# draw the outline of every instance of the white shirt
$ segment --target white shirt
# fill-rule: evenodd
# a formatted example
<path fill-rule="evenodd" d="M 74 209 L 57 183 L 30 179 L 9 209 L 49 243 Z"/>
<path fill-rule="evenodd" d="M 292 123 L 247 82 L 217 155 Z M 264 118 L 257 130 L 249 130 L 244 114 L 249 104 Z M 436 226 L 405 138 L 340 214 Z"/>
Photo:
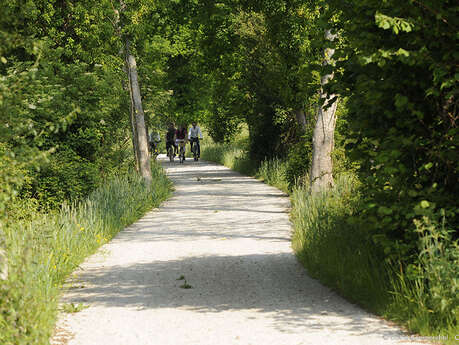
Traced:
<path fill-rule="evenodd" d="M 155 132 L 151 132 L 149 137 L 149 141 L 152 142 L 159 142 L 161 141 L 159 133 Z"/>
<path fill-rule="evenodd" d="M 201 140 L 203 137 L 201 130 L 199 126 L 194 127 L 192 126 L 189 130 L 188 135 L 188 139 L 195 138 L 199 137 Z"/>

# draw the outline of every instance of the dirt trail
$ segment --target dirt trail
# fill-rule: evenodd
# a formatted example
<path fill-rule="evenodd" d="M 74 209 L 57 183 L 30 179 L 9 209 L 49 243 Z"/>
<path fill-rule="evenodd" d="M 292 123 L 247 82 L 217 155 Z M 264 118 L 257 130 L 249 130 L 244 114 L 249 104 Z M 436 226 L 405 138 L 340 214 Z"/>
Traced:
<path fill-rule="evenodd" d="M 359 344 L 415 344 L 398 329 L 350 304 L 308 276 L 293 255 L 290 245 L 291 226 L 288 217 L 289 199 L 279 191 L 251 178 L 242 176 L 224 167 L 206 162 L 187 162 L 183 165 L 163 161 L 164 167 L 177 188 L 173 197 L 122 232 L 86 261 L 77 272 L 73 287 L 63 297 L 63 302 L 88 305 L 86 309 L 76 313 L 61 315 L 53 344 L 86 345 L 195 345 L 238 344 L 242 345 Z"/>

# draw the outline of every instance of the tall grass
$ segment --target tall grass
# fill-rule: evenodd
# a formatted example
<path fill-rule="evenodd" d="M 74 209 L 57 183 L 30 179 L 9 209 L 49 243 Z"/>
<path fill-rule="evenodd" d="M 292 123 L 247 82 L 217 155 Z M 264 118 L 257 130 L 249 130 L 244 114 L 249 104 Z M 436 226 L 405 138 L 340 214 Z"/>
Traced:
<path fill-rule="evenodd" d="M 202 159 L 215 162 L 226 166 L 243 174 L 251 176 L 256 173 L 257 163 L 250 160 L 244 147 L 242 147 L 236 143 L 216 143 L 204 142 L 201 146 L 201 155 Z"/>
<path fill-rule="evenodd" d="M 380 255 L 368 235 L 368 229 L 355 216 L 360 200 L 357 188 L 357 182 L 352 175 L 341 175 L 336 180 L 333 190 L 313 194 L 309 193 L 308 186 L 295 186 L 292 196 L 293 209 L 291 215 L 294 226 L 292 245 L 299 259 L 308 270 L 310 274 L 338 291 L 347 298 L 364 306 L 374 312 L 382 312 L 389 296 L 389 288 L 387 270 Z"/>
<path fill-rule="evenodd" d="M 14 209 L 14 213 L 2 220 L 3 241 L 5 246 L 9 269 L 8 279 L 0 282 L 0 345 L 47 344 L 53 328 L 57 312 L 57 303 L 60 289 L 65 279 L 86 257 L 94 252 L 101 245 L 107 242 L 122 229 L 136 220 L 147 211 L 167 198 L 171 190 L 171 184 L 158 165 L 152 165 L 153 184 L 148 188 L 135 173 L 115 178 L 96 190 L 84 201 L 71 205 L 64 205 L 60 211 L 48 214 L 39 213 L 28 202 L 18 202 Z"/>
<path fill-rule="evenodd" d="M 268 184 L 276 187 L 286 193 L 289 193 L 289 184 L 287 181 L 287 164 L 283 161 L 277 158 L 276 158 L 263 161 L 257 171 L 255 176 L 263 181 Z"/>
<path fill-rule="evenodd" d="M 244 142 L 239 141 L 234 143 L 218 143 L 204 142 L 201 146 L 201 157 L 206 160 L 215 162 L 224 165 L 229 168 L 249 176 L 253 176 L 263 181 L 268 184 L 276 187 L 287 193 L 288 193 L 288 183 L 286 177 L 286 172 L 287 168 L 285 163 L 279 159 L 276 158 L 264 161 L 259 164 L 258 162 L 251 160 L 246 150 Z"/>
<path fill-rule="evenodd" d="M 420 235 L 420 248 L 419 259 L 415 265 L 409 266 L 403 270 L 393 270 L 391 277 L 391 282 L 393 298 L 393 303 L 388 306 L 387 314 L 396 320 L 405 322 L 408 328 L 421 334 L 439 335 L 446 344 L 457 344 L 459 336 L 459 245 L 458 240 L 453 238 L 452 234 L 454 231 L 445 227 L 444 213 L 439 216 L 432 213 L 414 221 L 417 231 Z"/>

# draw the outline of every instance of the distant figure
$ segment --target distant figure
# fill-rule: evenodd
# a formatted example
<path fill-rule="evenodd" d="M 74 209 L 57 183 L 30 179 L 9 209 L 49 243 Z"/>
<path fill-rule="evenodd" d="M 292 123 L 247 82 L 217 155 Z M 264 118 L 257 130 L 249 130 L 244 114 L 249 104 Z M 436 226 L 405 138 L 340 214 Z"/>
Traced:
<path fill-rule="evenodd" d="M 201 157 L 200 156 L 200 144 L 199 139 L 203 139 L 203 136 L 200 128 L 201 127 L 197 126 L 196 120 L 192 122 L 192 126 L 189 130 L 188 135 L 190 142 L 191 149 L 192 147 L 194 142 L 196 142 L 197 148 L 197 158 Z"/>
<path fill-rule="evenodd" d="M 177 153 L 177 149 L 178 150 L 175 140 L 176 129 L 174 123 L 170 122 L 169 125 L 166 135 L 166 152 L 168 152 L 170 146 L 171 148 L 171 145 L 174 149 L 174 157 Z"/>
<path fill-rule="evenodd" d="M 181 124 L 179 129 L 177 129 L 176 134 L 176 141 L 177 145 L 180 145 L 180 147 L 183 147 L 183 160 L 185 160 L 186 143 L 187 139 L 187 130 L 185 125 L 183 124 Z"/>
<path fill-rule="evenodd" d="M 157 156 L 158 150 L 158 144 L 161 140 L 159 133 L 155 131 L 152 131 L 149 135 L 149 143 L 150 153 L 152 154 L 156 154 Z"/>

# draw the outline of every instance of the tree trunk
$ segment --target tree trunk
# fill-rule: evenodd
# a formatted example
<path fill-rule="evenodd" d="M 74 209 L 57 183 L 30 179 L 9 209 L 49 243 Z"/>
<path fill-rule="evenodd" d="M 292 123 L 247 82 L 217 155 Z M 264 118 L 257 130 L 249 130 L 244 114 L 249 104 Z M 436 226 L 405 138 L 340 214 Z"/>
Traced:
<path fill-rule="evenodd" d="M 126 65 L 125 66 L 125 71 L 128 77 L 128 88 L 130 96 L 130 117 L 132 137 L 131 136 L 134 157 L 135 159 L 135 167 L 137 172 L 141 171 L 140 170 L 140 161 L 137 137 L 136 131 L 135 110 L 132 94 L 131 89 L 131 79 L 129 71 L 127 67 L 128 63 L 127 64 L 127 60 L 125 60 Z"/>
<path fill-rule="evenodd" d="M 336 123 L 336 119 L 335 115 L 338 102 L 337 95 L 332 94 L 328 94 L 324 91 L 324 87 L 333 77 L 333 73 L 321 76 L 321 87 L 320 98 L 324 103 L 318 107 L 317 116 L 317 121 L 314 129 L 313 138 L 313 149 L 310 176 L 310 181 L 311 191 L 314 193 L 332 186 L 334 182 L 332 173 L 333 167 L 331 154 L 334 147 L 334 132 Z M 332 64 L 332 57 L 334 53 L 334 49 L 326 48 L 324 51 L 324 65 Z M 331 34 L 330 30 L 325 31 L 325 39 L 333 41 L 336 36 Z M 329 103 L 336 97 L 332 105 Z"/>
<path fill-rule="evenodd" d="M 135 57 L 130 52 L 130 42 L 126 38 L 125 45 L 126 62 L 130 86 L 130 92 L 134 110 L 135 126 L 135 137 L 137 145 L 137 153 L 139 164 L 139 168 L 141 175 L 149 185 L 153 179 L 152 178 L 148 148 L 148 143 L 143 110 L 142 106 L 140 90 L 138 82 L 138 77 Z"/>
<path fill-rule="evenodd" d="M 297 122 L 302 132 L 304 133 L 306 129 L 306 119 L 304 110 L 302 108 L 298 108 L 300 109 L 295 110 L 295 114 Z"/>

